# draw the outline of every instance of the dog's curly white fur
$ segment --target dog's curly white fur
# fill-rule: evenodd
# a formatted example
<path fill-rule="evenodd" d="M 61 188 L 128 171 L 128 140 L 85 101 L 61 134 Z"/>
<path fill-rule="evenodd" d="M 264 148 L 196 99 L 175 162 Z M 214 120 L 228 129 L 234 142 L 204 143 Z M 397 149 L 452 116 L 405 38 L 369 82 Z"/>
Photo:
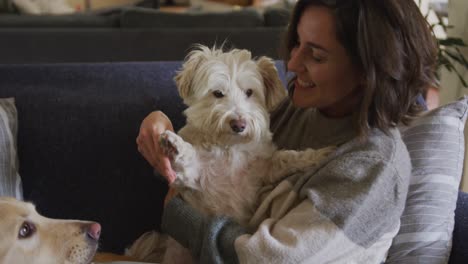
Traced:
<path fill-rule="evenodd" d="M 316 165 L 331 152 L 333 148 L 316 150 L 310 149 L 303 151 L 278 150 L 272 141 L 272 134 L 269 129 L 269 113 L 287 94 L 277 72 L 274 62 L 265 56 L 256 60 L 252 59 L 250 51 L 234 49 L 226 53 L 219 49 L 200 46 L 190 53 L 182 69 L 175 78 L 179 93 L 188 107 L 184 112 L 187 118 L 187 124 L 176 134 L 167 130 L 160 136 L 160 144 L 165 152 L 171 159 L 171 164 L 178 178 L 171 185 L 179 190 L 180 195 L 195 208 L 209 215 L 213 214 L 230 216 L 243 225 L 248 225 L 258 200 L 258 190 L 263 186 L 274 183 L 296 171 Z M 165 261 L 173 263 L 178 261 L 166 258 Z"/>

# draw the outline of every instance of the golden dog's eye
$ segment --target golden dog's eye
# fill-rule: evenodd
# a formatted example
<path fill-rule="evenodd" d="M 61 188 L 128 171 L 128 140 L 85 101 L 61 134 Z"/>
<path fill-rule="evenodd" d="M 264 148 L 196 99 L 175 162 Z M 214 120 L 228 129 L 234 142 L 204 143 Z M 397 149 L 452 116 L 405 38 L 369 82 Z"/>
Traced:
<path fill-rule="evenodd" d="M 18 234 L 18 238 L 20 239 L 24 239 L 29 237 L 34 234 L 36 230 L 34 224 L 31 223 L 26 221 L 26 222 L 23 223 L 19 230 Z"/>
<path fill-rule="evenodd" d="M 220 98 L 224 97 L 224 94 L 219 90 L 217 90 L 213 92 L 213 94 L 216 98 Z"/>
<path fill-rule="evenodd" d="M 249 97 L 253 94 L 253 90 L 251 89 L 247 89 L 249 90 L 245 90 L 247 91 L 245 92 L 247 96 L 248 97 Z"/>

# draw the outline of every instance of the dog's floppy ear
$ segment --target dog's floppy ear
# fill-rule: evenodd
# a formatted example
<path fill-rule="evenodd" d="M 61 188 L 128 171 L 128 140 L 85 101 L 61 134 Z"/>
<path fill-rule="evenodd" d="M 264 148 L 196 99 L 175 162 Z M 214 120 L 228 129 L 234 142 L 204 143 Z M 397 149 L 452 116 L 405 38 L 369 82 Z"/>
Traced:
<path fill-rule="evenodd" d="M 178 71 L 174 79 L 180 95 L 184 100 L 188 98 L 192 93 L 193 80 L 195 75 L 195 72 L 200 64 L 206 59 L 206 52 L 209 52 L 209 49 L 204 46 L 200 45 L 195 47 L 197 48 L 190 52 L 187 56 L 185 61 L 182 66 L 182 70 Z"/>
<path fill-rule="evenodd" d="M 283 100 L 287 96 L 287 92 L 282 82 L 279 77 L 274 61 L 268 57 L 262 56 L 257 61 L 257 65 L 263 78 L 263 80 L 265 87 L 265 94 L 266 106 L 269 111 L 273 110 L 275 106 Z"/>

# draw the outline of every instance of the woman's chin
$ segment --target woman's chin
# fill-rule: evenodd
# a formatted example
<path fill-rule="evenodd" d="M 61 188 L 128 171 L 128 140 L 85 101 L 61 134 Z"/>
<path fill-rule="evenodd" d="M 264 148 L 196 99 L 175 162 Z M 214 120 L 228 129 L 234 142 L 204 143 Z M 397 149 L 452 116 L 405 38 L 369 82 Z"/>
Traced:
<path fill-rule="evenodd" d="M 294 93 L 292 97 L 292 102 L 295 107 L 302 108 L 307 108 L 314 107 L 314 103 L 306 96 L 304 96 L 299 93 Z"/>

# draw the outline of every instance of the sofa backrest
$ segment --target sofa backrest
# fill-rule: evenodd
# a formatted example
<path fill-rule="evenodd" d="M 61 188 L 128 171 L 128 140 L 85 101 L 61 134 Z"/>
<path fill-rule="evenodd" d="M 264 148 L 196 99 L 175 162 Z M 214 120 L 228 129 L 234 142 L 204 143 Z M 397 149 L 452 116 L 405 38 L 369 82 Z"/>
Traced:
<path fill-rule="evenodd" d="M 248 49 L 256 56 L 267 56 L 278 59 L 283 37 L 289 17 L 289 11 L 285 9 L 267 9 L 262 13 L 256 10 L 246 8 L 239 11 L 219 13 L 204 13 L 198 12 L 179 14 L 165 13 L 154 9 L 133 7 L 115 10 L 102 14 L 78 14 L 54 16 L 20 15 L 0 15 L 0 63 L 73 63 L 96 62 L 151 61 L 183 60 L 188 51 L 194 43 L 199 43 L 209 46 L 226 42 L 228 47 Z"/>
<path fill-rule="evenodd" d="M 195 30 L 201 28 L 239 28 L 260 27 L 264 26 L 264 22 L 263 15 L 258 11 L 254 9 L 245 9 L 236 11 L 222 12 L 201 12 L 179 13 L 173 13 L 144 8 L 127 8 L 122 11 L 121 18 L 121 27 L 138 28 L 146 27 L 155 28 L 191 28 Z"/>

